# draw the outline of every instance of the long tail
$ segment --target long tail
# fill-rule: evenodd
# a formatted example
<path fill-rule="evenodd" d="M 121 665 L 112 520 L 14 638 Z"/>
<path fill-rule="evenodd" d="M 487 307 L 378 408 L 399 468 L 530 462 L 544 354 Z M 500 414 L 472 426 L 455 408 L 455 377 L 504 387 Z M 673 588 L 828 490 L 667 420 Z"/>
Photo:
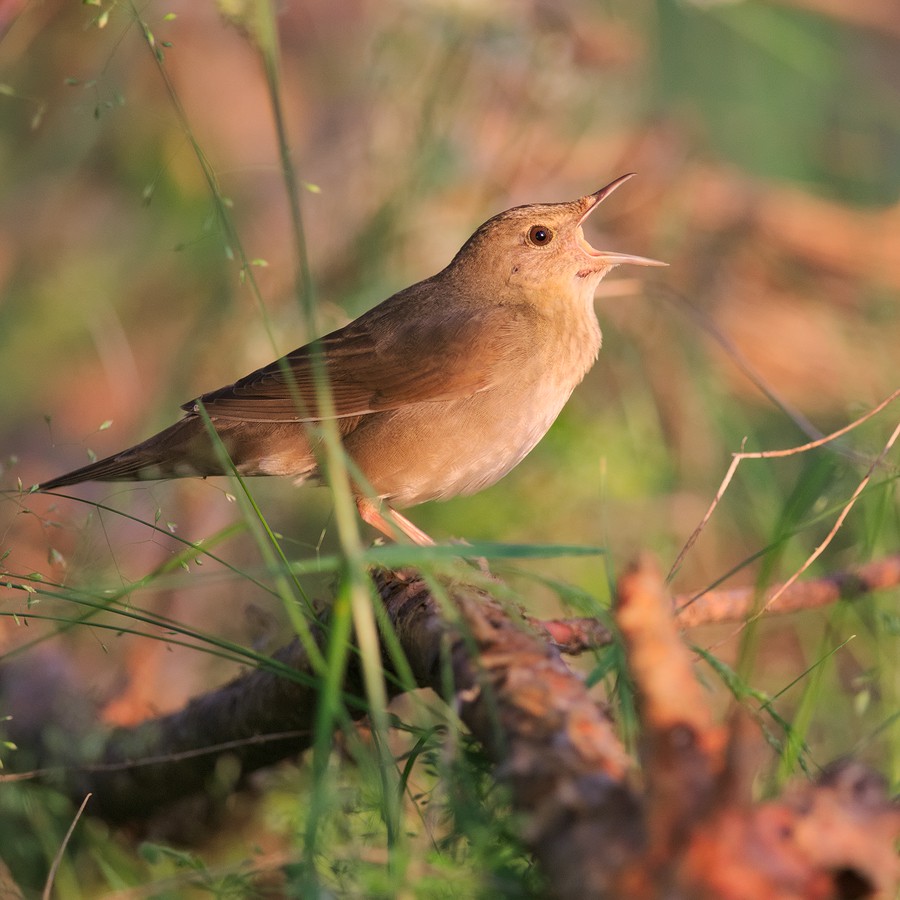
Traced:
<path fill-rule="evenodd" d="M 203 476 L 223 473 L 223 468 L 216 454 L 202 420 L 197 416 L 189 415 L 138 445 L 41 483 L 37 489 L 44 491 L 92 480 L 147 480 L 189 476 Z"/>

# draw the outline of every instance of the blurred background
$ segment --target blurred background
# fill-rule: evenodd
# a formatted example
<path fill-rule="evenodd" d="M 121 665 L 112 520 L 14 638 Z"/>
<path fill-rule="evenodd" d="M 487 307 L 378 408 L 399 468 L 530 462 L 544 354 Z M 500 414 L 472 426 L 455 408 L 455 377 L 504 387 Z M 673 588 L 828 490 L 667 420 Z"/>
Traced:
<path fill-rule="evenodd" d="M 895 390 L 900 380 L 900 8 L 890 0 L 730 2 L 657 0 L 286 2 L 278 8 L 286 124 L 298 179 L 319 334 L 339 326 L 395 291 L 442 268 L 479 223 L 513 204 L 576 199 L 628 171 L 639 173 L 588 222 L 592 245 L 666 260 L 670 269 L 617 271 L 602 283 L 596 304 L 605 342 L 599 361 L 541 445 L 504 481 L 478 496 L 415 509 L 410 517 L 436 538 L 603 547 L 605 556 L 523 563 L 505 572 L 535 614 L 557 612 L 560 594 L 602 606 L 615 573 L 639 550 L 649 549 L 667 569 L 708 508 L 735 451 L 789 448 L 852 422 Z M 3 487 L 25 486 L 131 444 L 175 419 L 179 404 L 230 381 L 311 339 L 302 314 L 286 193 L 263 71 L 253 46 L 213 2 L 151 0 L 139 10 L 163 58 L 159 66 L 128 5 L 2 1 L 0 5 L 0 442 Z M 174 539 L 206 540 L 241 519 L 226 479 L 173 484 L 80 486 L 69 493 L 107 506 L 39 496 L 0 500 L 0 567 L 67 585 L 126 591 L 135 602 L 207 631 L 268 649 L 287 635 L 280 603 L 210 560 L 146 587 L 137 582 L 183 549 Z M 763 585 L 789 577 L 823 540 L 897 422 L 896 403 L 829 448 L 783 459 L 745 462 L 672 583 L 689 593 L 720 582 Z M 793 680 L 820 661 L 830 709 L 806 734 L 815 764 L 851 752 L 898 776 L 896 596 L 765 623 L 757 636 L 753 682 L 796 710 L 805 687 Z M 172 708 L 226 678 L 229 669 L 199 653 L 84 628 L 40 646 L 80 668 L 110 721 L 129 721 Z M 895 449 L 810 574 L 842 569 L 897 549 L 899 532 Z M 257 479 L 251 490 L 292 558 L 309 558 L 336 547 L 328 491 Z M 0 634 L 7 650 L 59 629 L 55 622 L 23 624 L 21 594 L 0 589 Z M 203 153 L 260 289 L 258 303 L 191 143 Z M 258 550 L 247 534 L 228 534 L 215 550 L 244 572 L 261 567 Z M 734 662 L 739 640 L 727 629 L 692 636 Z M 329 580 L 310 581 L 311 596 L 328 599 Z M 44 603 L 43 612 L 66 616 L 64 604 Z"/>

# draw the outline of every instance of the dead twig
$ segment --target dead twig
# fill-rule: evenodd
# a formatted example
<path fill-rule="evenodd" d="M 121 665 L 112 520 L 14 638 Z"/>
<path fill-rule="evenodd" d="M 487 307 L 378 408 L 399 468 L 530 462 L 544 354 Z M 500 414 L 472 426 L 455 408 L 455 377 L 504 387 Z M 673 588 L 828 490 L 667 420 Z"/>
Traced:
<path fill-rule="evenodd" d="M 873 473 L 893 446 L 900 435 L 900 423 L 898 423 L 880 454 L 876 457 L 846 504 L 826 537 L 815 549 L 793 575 L 767 600 L 763 607 L 755 616 L 759 615 L 772 605 L 776 603 L 779 597 L 795 583 L 800 576 L 825 550 L 839 530 L 850 511 L 869 482 Z M 900 395 L 899 391 L 892 396 Z"/>
<path fill-rule="evenodd" d="M 687 554 L 696 542 L 725 493 L 742 461 L 750 459 L 774 459 L 800 454 L 824 445 L 848 433 L 879 413 L 900 396 L 900 388 L 890 395 L 875 407 L 848 425 L 826 436 L 799 446 L 785 449 L 751 452 L 741 451 L 733 454 L 731 463 L 707 511 L 675 559 L 668 576 L 669 581 L 678 570 Z M 873 471 L 881 462 L 898 437 L 896 429 L 884 449 L 870 466 L 868 472 L 839 519 L 838 527 L 869 480 Z"/>
<path fill-rule="evenodd" d="M 843 600 L 853 600 L 873 592 L 900 585 L 900 553 L 867 563 L 849 572 L 838 572 L 805 581 L 796 581 L 789 585 L 772 585 L 761 602 L 768 614 L 782 614 L 821 607 Z M 759 607 L 760 601 L 757 590 L 753 586 L 724 590 L 713 590 L 697 595 L 680 594 L 675 597 L 678 624 L 685 629 L 701 625 L 743 621 Z"/>

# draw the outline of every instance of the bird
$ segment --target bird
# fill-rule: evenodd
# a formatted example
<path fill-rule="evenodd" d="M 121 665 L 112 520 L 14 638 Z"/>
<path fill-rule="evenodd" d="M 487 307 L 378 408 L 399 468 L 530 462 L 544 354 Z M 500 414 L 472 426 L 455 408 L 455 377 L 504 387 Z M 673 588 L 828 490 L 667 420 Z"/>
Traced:
<path fill-rule="evenodd" d="M 355 500 L 361 519 L 389 538 L 430 546 L 432 538 L 397 510 L 426 502 L 473 494 L 494 484 L 526 457 L 548 430 L 599 354 L 602 336 L 593 303 L 598 282 L 617 265 L 663 266 L 659 260 L 593 248 L 584 237 L 583 224 L 598 205 L 635 173 L 629 173 L 574 201 L 523 205 L 501 212 L 479 226 L 442 271 L 396 293 L 346 325 L 223 387 L 203 394 L 181 407 L 185 414 L 171 426 L 127 449 L 41 483 L 34 490 L 49 491 L 86 481 L 133 481 L 228 474 L 231 469 L 221 452 L 222 446 L 239 475 L 290 476 L 298 483 L 319 481 L 323 416 L 334 418 L 350 467 Z M 321 381 L 330 389 L 330 402 L 322 409 Z M 221 442 L 219 447 L 209 431 L 212 426 Z"/>

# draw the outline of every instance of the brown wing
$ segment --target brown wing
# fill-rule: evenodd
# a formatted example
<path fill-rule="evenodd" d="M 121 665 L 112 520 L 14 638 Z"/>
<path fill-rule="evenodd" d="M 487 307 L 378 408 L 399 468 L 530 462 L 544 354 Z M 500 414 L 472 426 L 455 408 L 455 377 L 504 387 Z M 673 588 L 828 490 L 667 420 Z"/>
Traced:
<path fill-rule="evenodd" d="M 468 303 L 442 303 L 423 293 L 421 284 L 389 299 L 347 326 L 297 350 L 228 386 L 199 397 L 210 416 L 255 421 L 314 421 L 321 418 L 317 399 L 315 355 L 324 364 L 336 419 L 393 409 L 415 402 L 436 401 L 469 396 L 490 386 L 497 377 L 498 363 L 525 349 L 534 315 L 530 309 L 495 306 L 478 308 Z M 198 401 L 193 401 L 182 408 L 195 411 Z"/>

